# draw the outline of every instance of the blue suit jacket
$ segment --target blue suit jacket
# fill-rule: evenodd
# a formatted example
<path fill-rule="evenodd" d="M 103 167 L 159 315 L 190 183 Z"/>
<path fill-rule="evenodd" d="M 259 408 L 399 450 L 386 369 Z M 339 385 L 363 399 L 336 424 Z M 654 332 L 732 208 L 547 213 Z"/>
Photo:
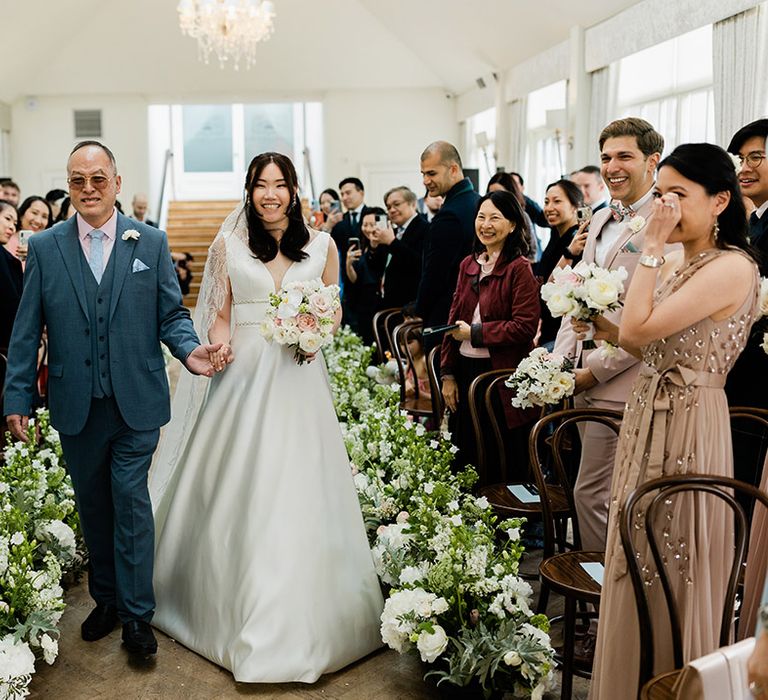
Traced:
<path fill-rule="evenodd" d="M 169 391 L 160 341 L 182 362 L 199 343 L 188 312 L 184 306 L 164 232 L 118 214 L 116 238 L 111 254 L 114 258 L 114 278 L 109 315 L 109 351 L 113 393 L 123 419 L 133 430 L 152 430 L 167 422 L 170 417 Z M 89 323 L 83 273 L 89 269 L 82 263 L 76 216 L 30 238 L 24 288 L 10 343 L 5 389 L 4 414 L 29 415 L 32 406 L 39 341 L 43 327 L 47 328 L 48 345 L 49 403 L 52 425 L 63 434 L 76 435 L 84 427 L 91 405 L 91 383 Z M 122 240 L 122 234 L 129 229 L 139 231 L 139 239 Z M 133 272 L 134 260 L 140 260 L 149 269 Z"/>

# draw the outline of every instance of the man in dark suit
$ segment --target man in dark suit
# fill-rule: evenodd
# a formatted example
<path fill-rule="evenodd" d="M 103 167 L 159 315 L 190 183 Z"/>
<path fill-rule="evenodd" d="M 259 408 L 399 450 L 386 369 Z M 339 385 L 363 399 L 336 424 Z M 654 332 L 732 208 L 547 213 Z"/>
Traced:
<path fill-rule="evenodd" d="M 417 196 L 408 187 L 400 186 L 389 190 L 383 198 L 391 225 L 379 233 L 377 237 L 380 253 L 383 257 L 384 271 L 382 287 L 382 308 L 401 307 L 413 302 L 416 298 L 421 277 L 424 239 L 430 224 L 417 212 Z"/>
<path fill-rule="evenodd" d="M 341 221 L 336 224 L 331 231 L 331 236 L 336 244 L 340 258 L 340 280 L 342 304 L 343 322 L 351 327 L 354 331 L 358 332 L 355 302 L 346 272 L 346 256 L 349 249 L 349 238 L 361 238 L 361 224 L 365 206 L 364 201 L 365 193 L 362 181 L 355 177 L 347 177 L 339 182 L 339 190 L 342 204 L 346 210 Z"/>
<path fill-rule="evenodd" d="M 459 153 L 453 145 L 444 141 L 438 141 L 429 145 L 421 155 L 421 171 L 424 185 L 431 195 L 443 195 L 445 199 L 441 208 L 432 221 L 425 240 L 422 273 L 414 312 L 423 319 L 425 328 L 446 324 L 461 262 L 471 251 L 475 233 L 475 220 L 479 197 L 468 178 L 464 177 Z M 442 336 L 428 336 L 425 340 L 426 352 L 442 342 Z"/>
<path fill-rule="evenodd" d="M 768 119 L 759 119 L 739 129 L 726 149 L 738 158 L 741 164 L 738 176 L 743 195 L 756 207 L 749 217 L 749 240 L 762 256 L 759 262 L 762 276 L 768 276 L 768 182 L 768 160 L 766 156 L 766 141 L 768 137 Z M 728 375 L 725 390 L 730 406 L 748 406 L 768 408 L 768 356 L 761 347 L 763 336 L 768 329 L 768 323 L 765 317 L 754 324 L 746 346 Z M 734 477 L 753 484 L 759 484 L 768 443 L 768 434 L 756 428 L 754 423 L 736 419 L 733 423 Z"/>
<path fill-rule="evenodd" d="M 201 345 L 182 300 L 164 232 L 121 215 L 114 206 L 122 183 L 111 150 L 96 141 L 84 141 L 75 146 L 67 165 L 69 192 L 77 215 L 30 238 L 23 292 L 10 343 L 4 402 L 9 429 L 15 438 L 24 441 L 33 402 L 38 350 L 42 329 L 46 326 L 49 346 L 49 394 L 51 423 L 59 432 L 89 555 L 89 591 L 97 605 L 80 627 L 84 641 L 95 641 L 110 634 L 119 620 L 123 625 L 122 640 L 129 652 L 143 656 L 156 653 L 157 643 L 150 626 L 155 606 L 153 589 L 154 525 L 147 484 L 148 471 L 159 436 L 159 428 L 170 419 L 169 391 L 160 341 L 193 373 L 213 375 L 209 353 L 218 351 L 222 345 Z"/>

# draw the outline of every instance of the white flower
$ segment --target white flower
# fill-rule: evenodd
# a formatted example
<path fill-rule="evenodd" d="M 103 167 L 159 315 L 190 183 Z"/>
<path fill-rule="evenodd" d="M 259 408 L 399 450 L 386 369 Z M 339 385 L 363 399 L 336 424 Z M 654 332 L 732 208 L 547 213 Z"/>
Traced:
<path fill-rule="evenodd" d="M 462 516 L 460 515 L 454 515 L 449 518 L 450 521 L 454 526 L 458 527 L 462 525 Z"/>
<path fill-rule="evenodd" d="M 479 508 L 484 510 L 488 508 L 490 505 L 488 500 L 487 497 L 483 496 L 481 497 L 476 499 L 476 504 Z"/>
<path fill-rule="evenodd" d="M 611 359 L 617 356 L 619 348 L 615 345 L 607 341 L 601 341 L 600 350 L 600 358 L 603 360 Z"/>
<path fill-rule="evenodd" d="M 130 239 L 137 240 L 140 238 L 140 232 L 134 229 L 128 229 L 123 232 L 121 238 L 125 241 Z"/>
<path fill-rule="evenodd" d="M 612 280 L 597 278 L 586 280 L 585 286 L 588 296 L 587 302 L 591 309 L 605 310 L 618 302 L 619 295 L 623 288 L 618 287 Z"/>
<path fill-rule="evenodd" d="M 302 351 L 308 354 L 316 353 L 322 347 L 323 339 L 320 335 L 309 331 L 301 332 L 299 339 L 299 346 Z"/>
<path fill-rule="evenodd" d="M 258 327 L 261 334 L 267 341 L 272 340 L 274 333 L 275 329 L 275 325 L 271 318 L 265 318 L 260 322 Z"/>
<path fill-rule="evenodd" d="M 459 504 L 457 500 L 451 500 L 447 505 L 449 510 L 452 511 L 457 511 L 459 508 Z"/>
<path fill-rule="evenodd" d="M 11 536 L 10 541 L 11 545 L 17 546 L 23 543 L 24 539 L 23 532 L 17 531 Z"/>
<path fill-rule="evenodd" d="M 641 215 L 636 215 L 630 218 L 628 226 L 633 233 L 639 232 L 645 225 L 646 221 Z"/>
<path fill-rule="evenodd" d="M 429 663 L 434 662 L 445 650 L 448 645 L 448 638 L 444 629 L 439 625 L 433 625 L 433 632 L 430 633 L 425 630 L 420 633 L 417 641 L 417 645 L 422 661 Z"/>
<path fill-rule="evenodd" d="M 25 642 L 20 641 L 16 642 L 12 635 L 7 635 L 0 640 L 0 681 L 8 681 L 25 676 L 28 676 L 34 673 L 34 668 L 35 658 L 33 653 Z"/>
<path fill-rule="evenodd" d="M 503 658 L 504 663 L 509 666 L 518 666 L 522 663 L 522 659 L 518 652 L 511 650 L 506 653 Z"/>
<path fill-rule="evenodd" d="M 428 482 L 424 484 L 424 492 L 429 495 L 433 494 L 434 489 L 434 485 L 432 482 Z M 765 351 L 768 352 L 768 350 Z"/>
<path fill-rule="evenodd" d="M 439 615 L 445 612 L 450 608 L 446 600 L 442 597 L 437 597 L 432 603 L 432 611 L 434 615 Z"/>
<path fill-rule="evenodd" d="M 399 580 L 402 585 L 407 585 L 415 583 L 423 578 L 423 573 L 419 568 L 412 566 L 405 566 L 401 572 Z"/>
<path fill-rule="evenodd" d="M 53 664 L 58 655 L 58 641 L 53 639 L 47 634 L 43 634 L 40 640 L 40 645 L 43 651 L 44 659 L 49 665 Z"/>
<path fill-rule="evenodd" d="M 549 310 L 553 317 L 568 316 L 572 315 L 579 306 L 572 297 L 559 290 L 554 290 L 545 296 L 544 291 L 548 285 L 542 286 L 542 297 L 545 301 Z"/>

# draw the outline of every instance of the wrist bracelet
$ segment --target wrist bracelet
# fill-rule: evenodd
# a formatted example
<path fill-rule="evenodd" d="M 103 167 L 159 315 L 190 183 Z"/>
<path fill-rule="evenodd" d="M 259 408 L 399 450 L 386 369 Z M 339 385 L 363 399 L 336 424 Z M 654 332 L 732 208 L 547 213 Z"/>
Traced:
<path fill-rule="evenodd" d="M 638 263 L 643 266 L 649 268 L 658 268 L 662 266 L 665 262 L 664 256 L 658 257 L 651 255 L 643 255 L 638 259 Z"/>

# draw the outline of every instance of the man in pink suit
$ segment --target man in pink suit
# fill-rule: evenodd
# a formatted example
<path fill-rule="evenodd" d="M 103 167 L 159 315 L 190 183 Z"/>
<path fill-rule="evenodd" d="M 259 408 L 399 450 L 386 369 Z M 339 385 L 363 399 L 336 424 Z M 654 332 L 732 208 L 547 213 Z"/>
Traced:
<path fill-rule="evenodd" d="M 583 252 L 583 261 L 611 269 L 625 268 L 629 276 L 625 283 L 627 289 L 640 256 L 646 220 L 651 214 L 656 169 L 664 146 L 664 138 L 647 122 L 637 117 L 613 121 L 600 133 L 601 173 L 607 185 L 612 199 L 611 206 L 597 212 L 590 223 Z M 596 407 L 623 411 L 639 367 L 639 359 L 620 349 L 608 357 L 599 350 L 585 350 L 572 327 L 570 319 L 564 317 L 556 339 L 554 352 L 574 359 L 576 380 L 576 407 Z M 605 547 L 609 503 L 617 440 L 616 435 L 604 425 L 588 424 L 582 432 L 582 452 L 579 472 L 574 491 L 582 544 L 585 550 L 603 551 Z M 607 319 L 618 325 L 622 313 L 618 311 L 605 315 Z"/>

